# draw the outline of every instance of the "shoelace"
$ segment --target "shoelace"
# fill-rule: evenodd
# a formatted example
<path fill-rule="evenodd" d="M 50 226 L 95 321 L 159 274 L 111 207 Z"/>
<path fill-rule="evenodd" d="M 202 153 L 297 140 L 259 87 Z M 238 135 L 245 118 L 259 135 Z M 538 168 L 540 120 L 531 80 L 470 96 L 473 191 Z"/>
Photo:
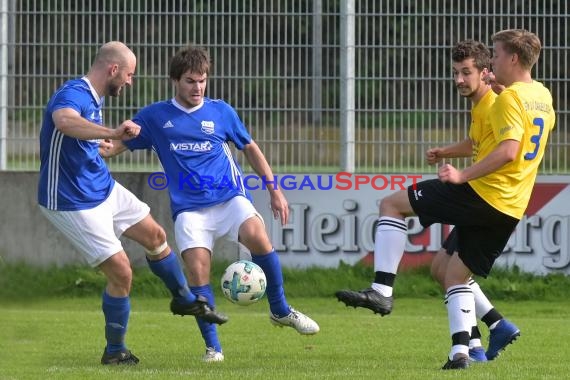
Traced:
<path fill-rule="evenodd" d="M 300 318 L 299 314 L 297 313 L 299 312 L 293 311 L 289 314 L 288 318 L 289 317 L 291 319 L 299 320 Z"/>

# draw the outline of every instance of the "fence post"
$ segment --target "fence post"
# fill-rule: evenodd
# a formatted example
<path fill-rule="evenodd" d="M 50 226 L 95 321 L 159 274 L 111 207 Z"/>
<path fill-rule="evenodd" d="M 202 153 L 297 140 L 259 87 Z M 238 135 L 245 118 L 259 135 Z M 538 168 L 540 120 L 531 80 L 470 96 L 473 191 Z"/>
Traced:
<path fill-rule="evenodd" d="M 7 84 L 8 80 L 8 32 L 9 28 L 8 23 L 8 0 L 0 0 L 0 72 L 0 170 L 7 170 L 7 119 L 8 121 L 7 115 L 8 109 L 7 104 L 8 88 Z"/>
<path fill-rule="evenodd" d="M 322 116 L 322 82 L 323 78 L 322 67 L 322 52 L 323 48 L 322 39 L 322 0 L 315 0 L 313 3 L 313 18 L 312 48 L 313 52 L 312 69 L 312 120 L 313 124 L 317 124 L 321 122 Z"/>
<path fill-rule="evenodd" d="M 354 0 L 341 0 L 340 35 L 341 44 L 340 49 L 340 93 L 341 137 L 341 170 L 352 173 L 355 169 L 355 4 Z"/>

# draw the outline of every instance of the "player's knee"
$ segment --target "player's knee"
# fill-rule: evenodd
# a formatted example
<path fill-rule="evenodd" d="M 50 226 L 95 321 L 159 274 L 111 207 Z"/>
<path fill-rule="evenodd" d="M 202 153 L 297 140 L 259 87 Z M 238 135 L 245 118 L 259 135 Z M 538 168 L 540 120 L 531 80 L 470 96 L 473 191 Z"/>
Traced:
<path fill-rule="evenodd" d="M 153 232 L 150 234 L 148 242 L 145 249 L 147 256 L 157 256 L 161 254 L 168 246 L 166 239 L 166 234 L 163 228 L 157 225 Z"/>
<path fill-rule="evenodd" d="M 387 210 L 390 209 L 390 200 L 387 198 L 383 198 L 380 202 L 379 207 L 379 211 L 380 215 L 385 215 Z"/>
<path fill-rule="evenodd" d="M 130 288 L 132 281 L 132 270 L 129 268 L 121 273 L 118 277 L 117 279 L 119 284 L 122 286 L 130 289 Z"/>
<path fill-rule="evenodd" d="M 238 236 L 253 236 L 265 233 L 265 226 L 260 218 L 256 216 L 252 216 L 244 221 L 240 226 L 238 232 Z"/>
<path fill-rule="evenodd" d="M 108 281 L 110 286 L 116 290 L 120 290 L 126 293 L 126 294 L 130 293 L 131 284 L 132 282 L 132 270 L 130 266 L 122 266 L 118 268 L 109 275 L 108 276 Z"/>
<path fill-rule="evenodd" d="M 160 255 L 167 249 L 168 245 L 167 241 L 165 239 L 162 243 L 154 248 L 149 249 L 145 249 L 145 251 L 148 256 L 158 256 Z"/>
<path fill-rule="evenodd" d="M 389 196 L 384 198 L 383 198 L 380 203 L 379 208 L 380 215 L 385 216 L 392 216 L 400 213 L 398 209 L 396 200 L 393 196 Z"/>
<path fill-rule="evenodd" d="M 253 234 L 244 234 L 239 236 L 239 242 L 249 250 L 253 255 L 258 254 L 264 254 L 268 253 L 272 251 L 273 247 L 269 238 L 263 230 L 261 233 Z"/>
<path fill-rule="evenodd" d="M 166 234 L 164 230 L 161 226 L 157 225 L 153 234 L 154 238 L 154 242 L 153 242 L 155 246 L 163 244 L 166 240 Z"/>
<path fill-rule="evenodd" d="M 400 190 L 382 199 L 379 207 L 381 216 L 385 216 L 389 217 L 400 218 L 407 216 L 413 215 L 414 213 L 409 201 L 408 194 L 407 190 Z"/>
<path fill-rule="evenodd" d="M 445 273 L 443 280 L 443 286 L 446 290 L 453 286 L 460 285 L 467 285 L 468 283 L 469 276 L 468 275 L 467 279 L 463 273 L 455 273 L 451 270 L 447 270 Z"/>

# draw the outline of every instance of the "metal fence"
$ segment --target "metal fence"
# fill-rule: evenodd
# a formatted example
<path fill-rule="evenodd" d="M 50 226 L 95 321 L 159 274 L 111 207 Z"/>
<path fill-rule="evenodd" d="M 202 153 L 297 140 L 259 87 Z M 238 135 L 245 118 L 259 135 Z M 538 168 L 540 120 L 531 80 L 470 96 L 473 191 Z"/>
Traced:
<path fill-rule="evenodd" d="M 215 64 L 207 92 L 211 98 L 222 98 L 234 105 L 276 172 L 332 172 L 346 169 L 362 173 L 385 172 L 432 172 L 423 160 L 426 148 L 460 140 L 467 136 L 470 103 L 458 96 L 451 79 L 450 48 L 460 39 L 473 38 L 488 43 L 493 32 L 507 28 L 526 28 L 538 34 L 544 46 L 542 55 L 533 73 L 536 79 L 545 83 L 552 91 L 557 112 L 557 127 L 542 165 L 542 173 L 562 174 L 570 171 L 568 120 L 570 111 L 568 77 L 570 4 L 564 0 L 477 0 L 358 0 L 218 0 L 202 1 L 100 0 L 0 0 L 0 166 L 8 170 L 38 170 L 38 137 L 43 108 L 53 91 L 67 79 L 84 75 L 98 47 L 108 40 L 123 40 L 134 50 L 139 59 L 134 86 L 118 98 L 106 98 L 105 120 L 107 125 L 117 125 L 146 104 L 173 96 L 168 76 L 169 59 L 179 47 L 191 43 L 207 46 Z M 112 170 L 145 171 L 159 168 L 156 158 L 149 152 L 124 153 L 110 161 Z"/>

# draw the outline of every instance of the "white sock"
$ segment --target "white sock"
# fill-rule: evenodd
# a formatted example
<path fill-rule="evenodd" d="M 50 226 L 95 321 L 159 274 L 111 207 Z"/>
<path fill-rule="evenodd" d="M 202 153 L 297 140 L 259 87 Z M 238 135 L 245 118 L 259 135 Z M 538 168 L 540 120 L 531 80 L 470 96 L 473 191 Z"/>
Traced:
<path fill-rule="evenodd" d="M 468 283 L 472 290 L 475 302 L 475 308 L 477 320 L 481 318 L 489 312 L 494 307 L 481 289 L 478 283 L 471 278 Z"/>
<path fill-rule="evenodd" d="M 470 335 L 472 326 L 476 323 L 475 310 L 475 304 L 473 294 L 469 286 L 466 284 L 452 286 L 447 289 L 445 301 L 447 306 L 450 334 L 451 337 L 458 333 L 465 332 Z M 468 355 L 469 350 L 468 341 L 463 344 L 452 342 L 452 346 L 449 357 L 452 360 L 455 354 L 459 353 Z"/>
<path fill-rule="evenodd" d="M 374 260 L 374 270 L 383 272 L 396 274 L 400 262 L 404 252 L 407 239 L 407 225 L 404 220 L 388 217 L 379 217 L 375 235 Z"/>
<path fill-rule="evenodd" d="M 377 291 L 382 295 L 386 297 L 391 297 L 393 293 L 393 288 L 387 285 L 375 283 L 372 283 L 370 287 Z"/>
<path fill-rule="evenodd" d="M 469 342 L 469 348 L 482 347 L 482 343 L 480 339 L 478 338 L 476 339 L 471 339 Z"/>

